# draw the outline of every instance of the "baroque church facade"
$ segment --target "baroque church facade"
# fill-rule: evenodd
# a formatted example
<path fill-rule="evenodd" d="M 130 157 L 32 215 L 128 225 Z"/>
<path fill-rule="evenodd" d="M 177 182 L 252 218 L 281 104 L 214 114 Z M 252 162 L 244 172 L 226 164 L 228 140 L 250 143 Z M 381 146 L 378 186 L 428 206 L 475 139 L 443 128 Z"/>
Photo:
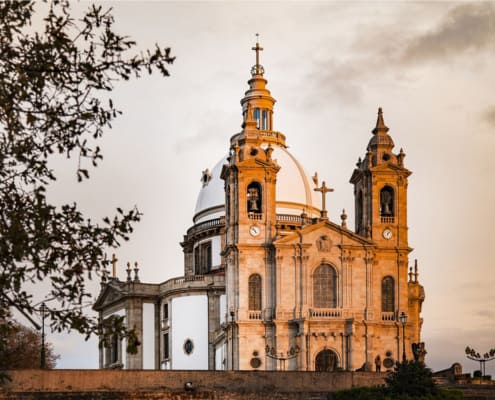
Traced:
<path fill-rule="evenodd" d="M 315 176 L 310 176 L 288 150 L 285 135 L 274 129 L 274 99 L 268 89 L 259 55 L 262 48 L 256 42 L 256 64 L 252 67 L 249 87 L 241 101 L 243 119 L 242 130 L 231 137 L 227 155 L 210 171 L 204 170 L 192 225 L 187 231 L 181 244 L 184 254 L 184 276 L 156 284 L 140 282 L 137 268 L 127 267 L 127 279 L 119 280 L 115 273 L 104 283 L 94 307 L 104 325 L 117 316 L 123 317 L 128 327 L 134 328 L 141 343 L 136 354 L 127 353 L 125 340 L 115 337 L 100 349 L 100 368 L 153 369 L 268 370 L 322 371 L 371 369 L 378 355 L 385 370 L 404 357 L 413 358 L 412 345 L 420 342 L 422 322 L 420 314 L 425 291 L 418 281 L 417 264 L 410 268 L 407 217 L 407 194 L 409 171 L 404 164 L 405 152 L 393 153 L 394 144 L 380 108 L 371 137 L 350 178 L 355 198 L 355 230 L 349 228 L 345 211 L 337 222 L 328 219 L 325 201 L 329 188 Z"/>

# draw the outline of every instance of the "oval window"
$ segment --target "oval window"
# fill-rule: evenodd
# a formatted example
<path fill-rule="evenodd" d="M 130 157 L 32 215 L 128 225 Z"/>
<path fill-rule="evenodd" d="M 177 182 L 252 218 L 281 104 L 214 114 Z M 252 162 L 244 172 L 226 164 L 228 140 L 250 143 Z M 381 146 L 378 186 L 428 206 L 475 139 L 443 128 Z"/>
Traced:
<path fill-rule="evenodd" d="M 193 340 L 187 339 L 184 343 L 183 347 L 185 354 L 189 355 L 193 352 L 194 346 L 194 345 L 192 341 Z"/>

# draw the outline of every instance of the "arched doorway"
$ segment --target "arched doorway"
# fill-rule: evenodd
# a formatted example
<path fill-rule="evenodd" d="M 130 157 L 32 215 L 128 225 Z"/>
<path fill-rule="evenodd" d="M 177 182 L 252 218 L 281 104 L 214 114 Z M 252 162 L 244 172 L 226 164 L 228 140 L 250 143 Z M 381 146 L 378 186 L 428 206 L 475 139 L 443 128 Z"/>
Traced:
<path fill-rule="evenodd" d="M 325 349 L 317 354 L 315 362 L 315 371 L 320 372 L 331 372 L 337 370 L 337 360 L 338 362 L 337 354 L 331 350 Z"/>

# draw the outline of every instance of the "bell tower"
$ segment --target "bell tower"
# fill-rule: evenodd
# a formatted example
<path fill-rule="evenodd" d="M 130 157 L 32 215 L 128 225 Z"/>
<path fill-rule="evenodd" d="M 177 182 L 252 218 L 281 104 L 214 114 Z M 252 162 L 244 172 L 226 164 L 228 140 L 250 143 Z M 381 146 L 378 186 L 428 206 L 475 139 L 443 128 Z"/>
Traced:
<path fill-rule="evenodd" d="M 267 81 L 264 77 L 264 69 L 259 60 L 262 49 L 258 41 L 253 49 L 256 54 L 256 64 L 252 67 L 249 87 L 241 101 L 243 120 L 241 132 L 231 137 L 228 164 L 224 165 L 221 176 L 225 182 L 226 238 L 223 252 L 226 262 L 226 277 L 227 311 L 230 322 L 227 337 L 227 369 L 250 369 L 249 365 L 254 353 L 262 351 L 265 347 L 266 328 L 264 324 L 265 319 L 269 320 L 275 306 L 274 280 L 275 276 L 272 243 L 276 233 L 276 178 L 280 167 L 272 158 L 273 146 L 285 146 L 285 136 L 278 132 L 273 131 L 273 108 L 275 101 L 266 87 Z"/>
<path fill-rule="evenodd" d="M 373 136 L 369 142 L 364 159 L 359 158 L 350 181 L 354 185 L 355 205 L 355 230 L 359 235 L 370 238 L 381 246 L 388 247 L 408 247 L 407 206 L 407 194 L 408 178 L 412 173 L 404 167 L 405 154 L 401 148 L 398 154 L 393 154 L 394 142 L 388 133 L 389 129 L 385 124 L 382 109 L 379 107 L 376 125 L 372 132 Z"/>

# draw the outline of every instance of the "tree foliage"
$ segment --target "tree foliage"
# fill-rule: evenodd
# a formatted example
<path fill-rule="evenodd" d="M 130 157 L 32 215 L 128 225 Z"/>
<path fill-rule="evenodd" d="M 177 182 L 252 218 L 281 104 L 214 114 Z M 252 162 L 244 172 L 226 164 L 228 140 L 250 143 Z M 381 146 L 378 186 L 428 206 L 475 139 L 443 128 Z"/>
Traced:
<path fill-rule="evenodd" d="M 405 361 L 397 363 L 394 370 L 390 376 L 385 379 L 389 393 L 393 396 L 399 395 L 420 396 L 424 396 L 435 395 L 437 392 L 437 388 L 433 378 L 432 370 L 428 368 L 422 363 L 415 360 L 405 360 Z"/>
<path fill-rule="evenodd" d="M 75 204 L 53 205 L 47 195 L 47 187 L 56 180 L 56 172 L 51 166 L 50 160 L 56 153 L 79 161 L 74 177 L 81 181 L 89 178 L 88 166 L 96 167 L 103 157 L 97 141 L 120 113 L 109 96 L 115 83 L 156 71 L 165 76 L 169 75 L 167 66 L 174 61 L 169 48 L 156 47 L 153 51 L 135 53 L 136 43 L 128 37 L 115 33 L 112 12 L 93 3 L 79 20 L 71 16 L 70 2 L 54 0 L 44 5 L 48 10 L 41 30 L 36 30 L 32 22 L 37 18 L 40 5 L 33 1 L 0 1 L 0 204 L 0 308 L 16 308 L 26 315 L 34 314 L 33 298 L 29 288 L 41 282 L 49 284 L 48 296 L 58 301 L 47 303 L 52 328 L 58 330 L 75 329 L 87 335 L 97 331 L 97 321 L 86 316 L 81 306 L 90 296 L 86 284 L 88 279 L 105 276 L 109 263 L 107 252 L 129 238 L 133 225 L 141 216 L 137 209 L 126 211 L 118 208 L 115 216 L 95 222 L 83 214 Z"/>
<path fill-rule="evenodd" d="M 27 369 L 40 368 L 41 362 L 41 344 L 42 340 L 40 332 L 11 320 L 9 321 L 0 323 L 0 371 L 4 370 Z M 60 356 L 56 354 L 51 343 L 45 342 L 45 352 L 46 368 L 50 369 L 55 368 L 56 363 Z"/>

